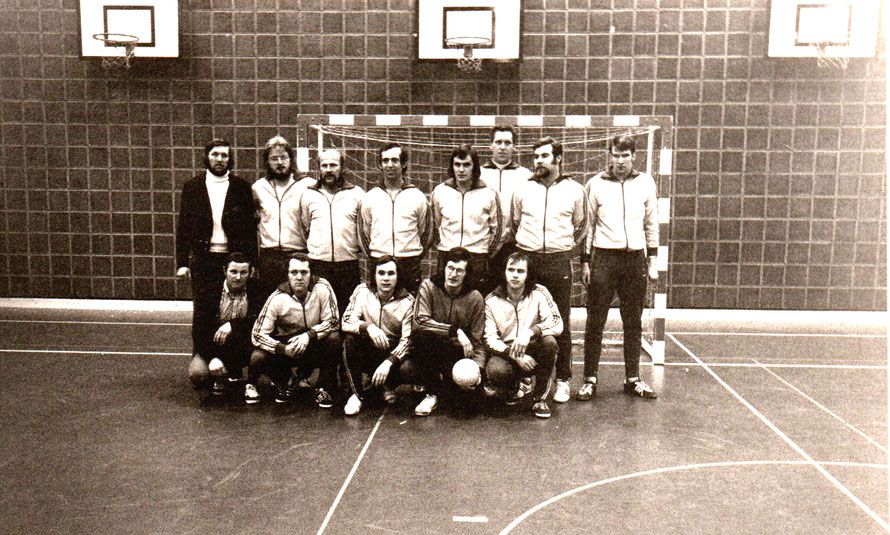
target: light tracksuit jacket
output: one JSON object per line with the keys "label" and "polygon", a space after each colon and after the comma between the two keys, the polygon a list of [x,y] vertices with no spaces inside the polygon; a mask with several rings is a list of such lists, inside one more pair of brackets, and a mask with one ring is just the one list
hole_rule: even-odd
{"label": "light tracksuit jacket", "polygon": [[480,177],[486,185],[497,192],[500,198],[502,222],[501,242],[505,242],[513,239],[511,231],[511,208],[513,193],[518,186],[532,177],[532,171],[512,161],[501,169],[492,160],[481,165],[481,173]]}
{"label": "light tracksuit jacket", "polygon": [[591,230],[586,240],[582,261],[588,261],[593,248],[618,249],[637,251],[645,249],[648,256],[657,256],[659,241],[658,204],[655,181],[650,175],[632,170],[628,177],[623,181],[615,177],[610,168],[589,179],[585,186],[585,190],[591,214],[590,220]]}
{"label": "light tracksuit jacket", "polygon": [[255,182],[252,187],[254,202],[257,209],[259,242],[261,248],[279,248],[287,250],[302,251],[306,249],[305,239],[299,231],[297,222],[302,194],[308,186],[314,184],[315,180],[308,176],[297,181],[292,175],[285,190],[280,194],[266,176]]}
{"label": "light tracksuit jacket", "polygon": [[283,282],[268,298],[255,323],[251,335],[252,344],[256,347],[280,355],[285,355],[284,350],[288,342],[300,334],[308,333],[311,341],[324,338],[337,329],[339,321],[336,299],[330,284],[323,278],[311,276],[307,294],[301,301],[294,293],[288,281]]}
{"label": "light tracksuit jacket", "polygon": [[509,347],[516,338],[520,329],[531,329],[534,334],[532,341],[539,339],[544,336],[557,336],[563,332],[563,322],[556,305],[549,291],[543,285],[535,284],[533,288],[515,304],[509,300],[504,287],[499,287],[485,299],[485,344],[490,352],[504,356],[509,355]]}
{"label": "light tracksuit jacket", "polygon": [[397,258],[423,256],[429,247],[433,231],[427,197],[415,186],[404,181],[400,191],[392,198],[382,186],[376,186],[368,191],[361,201],[358,222],[360,243],[363,250],[370,257],[379,257],[387,254]]}
{"label": "light tracksuit jacket", "polygon": [[567,175],[561,175],[549,187],[534,177],[518,187],[514,193],[512,204],[512,226],[518,248],[528,252],[551,253],[571,251],[576,245],[583,244],[588,231],[588,203],[582,186]]}
{"label": "light tracksuit jacket", "polygon": [[414,309],[414,297],[404,289],[382,304],[377,294],[365,282],[357,286],[343,315],[342,329],[344,333],[367,335],[368,326],[374,325],[383,330],[389,340],[391,345],[397,341],[387,360],[394,364],[404,360],[409,351]]}
{"label": "light tracksuit jacket", "polygon": [[479,180],[464,194],[457,188],[456,179],[449,179],[435,187],[431,195],[431,204],[434,230],[438,251],[448,251],[456,247],[462,247],[475,254],[493,254],[497,250],[501,235],[501,224],[500,201],[498,194]]}
{"label": "light tracksuit jacket", "polygon": [[358,230],[359,205],[365,192],[359,187],[351,184],[345,184],[330,197],[320,189],[323,187],[318,184],[307,187],[303,194],[299,210],[299,230],[305,241],[309,257],[314,260],[336,262],[358,260],[360,253]]}

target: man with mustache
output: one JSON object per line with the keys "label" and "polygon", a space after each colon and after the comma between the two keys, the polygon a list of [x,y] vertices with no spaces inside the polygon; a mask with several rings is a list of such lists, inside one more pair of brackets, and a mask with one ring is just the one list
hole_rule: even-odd
{"label": "man with mustache", "polygon": [[575,398],[584,402],[596,395],[598,368],[602,345],[603,332],[611,302],[616,292],[619,297],[624,339],[623,344],[626,378],[623,391],[628,395],[651,399],[656,397],[655,391],[639,377],[639,363],[641,351],[642,317],[648,278],[657,279],[656,261],[659,241],[659,226],[657,208],[657,187],[651,175],[634,170],[635,141],[630,136],[617,135],[609,143],[610,167],[590,179],[585,186],[591,212],[592,229],[587,238],[582,263],[582,280],[588,288],[587,317],[584,350],[584,371],[585,381]]}
{"label": "man with mustache", "polygon": [[287,279],[286,267],[288,257],[297,252],[305,252],[306,244],[303,235],[299,232],[297,222],[301,197],[307,186],[314,184],[312,177],[304,177],[298,180],[295,176],[295,152],[290,143],[282,136],[273,136],[266,144],[263,151],[263,160],[266,165],[266,175],[255,182],[252,187],[253,196],[257,209],[259,237],[259,275],[269,294],[282,282]]}
{"label": "man with mustache", "polygon": [[583,187],[569,176],[562,173],[563,157],[563,146],[551,137],[540,138],[533,146],[534,154],[534,176],[516,189],[512,202],[512,224],[518,248],[528,253],[536,281],[549,289],[565,325],[562,333],[557,337],[558,353],[556,361],[556,385],[553,400],[558,403],[564,403],[570,399],[571,359],[571,325],[572,257],[576,248],[584,242],[588,229],[588,206]]}
{"label": "man with mustache", "polygon": [[313,273],[329,281],[333,288],[341,317],[353,291],[360,282],[359,256],[360,252],[357,229],[359,208],[364,192],[360,187],[345,181],[345,170],[343,154],[335,149],[326,149],[318,156],[319,179],[305,190],[300,201],[298,224],[300,234],[304,236]]}
{"label": "man with mustache", "polygon": [[256,226],[254,218],[254,207],[249,183],[230,172],[234,167],[234,153],[230,142],[215,138],[204,147],[204,157],[205,171],[186,182],[183,186],[175,241],[176,249],[177,277],[190,279],[193,301],[206,294],[218,292],[223,283],[225,268],[229,254],[237,252],[243,254],[252,260],[256,258]]}
{"label": "man with mustache", "polygon": [[466,280],[469,287],[484,292],[489,286],[489,262],[500,241],[501,227],[500,201],[497,192],[486,186],[480,179],[481,172],[478,155],[469,145],[463,144],[452,150],[448,173],[449,179],[434,188],[430,201],[433,217],[434,237],[438,243],[438,272],[444,270],[445,253],[456,247],[463,247],[471,253],[470,261],[472,277]]}

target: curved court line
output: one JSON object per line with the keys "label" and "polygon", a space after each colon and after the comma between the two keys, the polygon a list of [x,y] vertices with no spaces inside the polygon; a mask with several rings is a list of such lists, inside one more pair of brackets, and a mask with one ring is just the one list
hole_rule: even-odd
{"label": "curved court line", "polygon": [[706,364],[684,345],[672,333],[667,336],[694,360],[699,363],[706,372],[711,376],[765,425],[775,433],[792,449],[809,462],[811,466],[821,474],[886,531],[890,534],[890,525],[836,478],[815,461],[813,457],[781,430],[777,426],[755,407],[743,397]]}
{"label": "curved court line", "polygon": [[[705,463],[657,468],[613,477],[586,484],[569,490],[542,502],[526,511],[516,518],[498,534],[505,535],[509,533],[527,518],[548,506],[565,498],[589,489],[624,480],[664,473],[710,468],[716,468],[751,465],[797,465],[810,466],[811,462],[804,460],[753,460],[749,461],[732,461]],[[867,463],[845,462],[822,462],[821,465],[865,467],[887,470],[887,465]]]}
{"label": "curved court line", "polygon": [[357,459],[343,484],[316,535],[321,535],[325,530],[334,512],[352,479],[368,449],[384,417],[387,413],[388,407],[385,407],[382,413],[378,419],[370,435],[366,441]]}
{"label": "curved court line", "polygon": [[[809,401],[862,437],[870,443],[878,448],[886,454],[888,453],[888,449],[854,426],[804,392],[774,372],[764,367],[764,371],[770,374]],[[761,364],[756,359],[752,359],[756,363]]]}

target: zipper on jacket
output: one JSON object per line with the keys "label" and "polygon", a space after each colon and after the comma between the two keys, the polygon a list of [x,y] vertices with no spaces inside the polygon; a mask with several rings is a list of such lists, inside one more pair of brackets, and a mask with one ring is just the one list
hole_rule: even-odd
{"label": "zipper on jacket", "polygon": [[549,195],[549,186],[545,186],[545,197],[542,226],[543,224],[542,235],[542,252],[546,254],[546,218]]}
{"label": "zipper on jacket", "polygon": [[625,181],[621,181],[622,207],[622,218],[623,226],[625,234],[625,239],[626,243],[625,250],[629,250],[629,238],[627,230],[626,213],[625,185]]}

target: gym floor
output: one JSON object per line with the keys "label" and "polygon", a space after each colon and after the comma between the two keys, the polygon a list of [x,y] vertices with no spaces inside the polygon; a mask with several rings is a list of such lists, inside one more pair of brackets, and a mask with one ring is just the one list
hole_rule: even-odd
{"label": "gym floor", "polygon": [[[525,404],[515,408],[488,406],[471,413],[446,405],[427,419],[412,415],[418,394],[406,393],[394,407],[371,406],[354,418],[343,417],[341,408],[320,412],[308,398],[289,405],[244,406],[240,392],[218,398],[193,392],[185,375],[190,353],[188,312],[124,311],[73,308],[51,309],[0,305],[0,420],[6,437],[0,446],[0,530],[4,533],[237,533],[241,534],[290,533],[470,533],[734,533],[867,534],[888,532],[888,411],[886,326],[877,323],[784,321],[744,321],[714,312],[694,321],[669,320],[665,366],[643,365],[643,375],[660,392],[657,401],[630,398],[622,393],[623,364],[616,347],[605,354],[598,396],[591,401],[555,405],[552,419],[537,420]],[[575,346],[575,389],[581,376],[581,347]]]}

